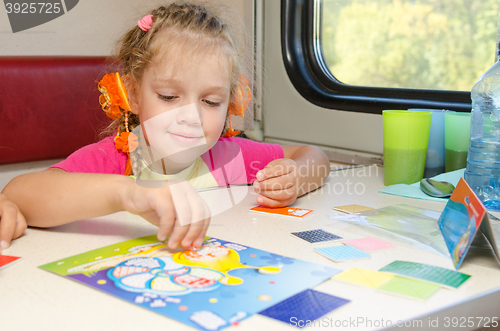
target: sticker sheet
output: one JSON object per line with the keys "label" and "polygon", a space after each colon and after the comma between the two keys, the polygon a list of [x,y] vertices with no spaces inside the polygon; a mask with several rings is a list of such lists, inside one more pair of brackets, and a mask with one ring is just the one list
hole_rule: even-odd
{"label": "sticker sheet", "polygon": [[340,245],[338,246],[332,246],[315,248],[314,251],[318,253],[335,262],[341,262],[362,259],[367,259],[371,257],[371,255],[355,247],[347,245]]}
{"label": "sticker sheet", "polygon": [[404,261],[395,261],[380,269],[380,271],[418,279],[456,289],[472,276],[456,271],[435,266],[419,263]]}
{"label": "sticker sheet", "polygon": [[441,286],[433,284],[412,279],[396,276],[380,286],[376,289],[383,291],[407,297],[424,300],[428,298],[441,288],[439,287]]}
{"label": "sticker sheet", "polygon": [[298,232],[294,232],[290,234],[294,237],[303,240],[311,244],[320,244],[339,240],[344,239],[339,236],[323,230],[321,229],[317,229],[315,230],[304,231]]}
{"label": "sticker sheet", "polygon": [[271,253],[215,238],[207,238],[201,248],[196,251],[169,250],[166,243],[157,241],[156,236],[152,235],[127,241],[63,259],[41,266],[41,268],[80,282],[144,308],[151,310],[202,330],[219,330],[237,323],[246,318],[304,290],[315,286],[341,271],[340,270]]}
{"label": "sticker sheet", "polygon": [[392,275],[384,272],[352,267],[332,277],[332,279],[340,281],[372,288],[380,291],[404,297],[424,300],[428,298],[441,288],[438,285],[418,280]]}
{"label": "sticker sheet", "polygon": [[362,250],[366,252],[373,252],[388,249],[396,248],[397,246],[380,239],[372,237],[368,237],[364,238],[355,239],[347,240],[342,241],[344,244],[353,246]]}
{"label": "sticker sheet", "polygon": [[332,279],[346,282],[373,288],[377,288],[388,281],[396,276],[391,275],[381,272],[356,267],[352,267],[332,277]]}
{"label": "sticker sheet", "polygon": [[300,328],[307,327],[311,322],[332,311],[350,302],[350,300],[345,299],[325,293],[309,289],[307,289],[259,313],[266,316],[279,320],[289,325],[296,326]]}

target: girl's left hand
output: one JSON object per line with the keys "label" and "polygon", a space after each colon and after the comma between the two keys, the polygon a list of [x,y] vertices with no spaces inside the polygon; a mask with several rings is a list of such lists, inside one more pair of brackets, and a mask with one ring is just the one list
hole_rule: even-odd
{"label": "girl's left hand", "polygon": [[253,184],[255,192],[261,194],[256,198],[259,204],[271,207],[283,207],[292,204],[297,198],[299,194],[300,182],[300,178],[297,163],[291,159],[284,158],[275,160],[269,163],[267,167],[257,172],[256,179]]}

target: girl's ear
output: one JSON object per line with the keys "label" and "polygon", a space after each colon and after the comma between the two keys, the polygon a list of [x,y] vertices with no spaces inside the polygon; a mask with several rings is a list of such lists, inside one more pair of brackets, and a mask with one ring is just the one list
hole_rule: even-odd
{"label": "girl's ear", "polygon": [[134,78],[129,75],[124,75],[122,79],[126,88],[127,92],[128,99],[131,110],[130,111],[135,114],[138,114],[138,91],[137,84]]}

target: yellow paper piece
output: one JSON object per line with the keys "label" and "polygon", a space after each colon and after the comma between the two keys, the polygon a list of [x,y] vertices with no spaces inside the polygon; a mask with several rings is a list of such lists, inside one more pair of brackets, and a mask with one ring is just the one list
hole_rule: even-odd
{"label": "yellow paper piece", "polygon": [[332,277],[332,279],[344,281],[356,284],[373,288],[377,288],[388,281],[395,277],[395,276],[387,274],[382,272],[365,269],[353,267],[342,272]]}

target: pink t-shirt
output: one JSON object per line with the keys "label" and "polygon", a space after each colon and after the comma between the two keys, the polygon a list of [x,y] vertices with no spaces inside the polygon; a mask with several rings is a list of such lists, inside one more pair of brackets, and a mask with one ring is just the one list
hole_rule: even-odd
{"label": "pink t-shirt", "polygon": [[[219,185],[251,183],[255,180],[256,173],[265,167],[270,161],[285,157],[281,145],[256,142],[251,140],[236,137],[226,138],[221,137],[213,148],[201,156],[203,160]],[[85,146],[71,154],[68,158],[50,167],[51,168],[59,168],[69,172],[116,174],[124,174],[127,160],[127,155],[115,149],[113,137],[108,137],[96,143]]]}

